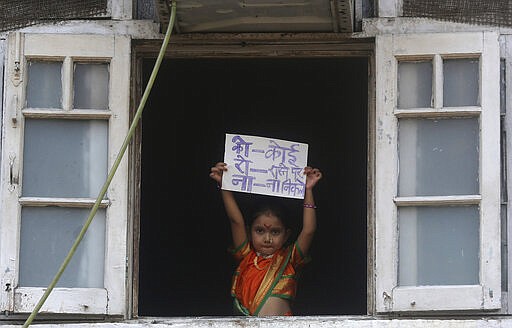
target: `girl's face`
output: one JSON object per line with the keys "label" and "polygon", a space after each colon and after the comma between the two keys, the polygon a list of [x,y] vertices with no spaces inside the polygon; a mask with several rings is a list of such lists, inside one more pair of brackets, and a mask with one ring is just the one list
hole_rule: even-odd
{"label": "girl's face", "polygon": [[265,214],[257,217],[254,221],[251,227],[251,239],[254,250],[264,256],[272,255],[282,247],[288,238],[290,233],[285,227],[279,218],[273,215],[265,215]]}

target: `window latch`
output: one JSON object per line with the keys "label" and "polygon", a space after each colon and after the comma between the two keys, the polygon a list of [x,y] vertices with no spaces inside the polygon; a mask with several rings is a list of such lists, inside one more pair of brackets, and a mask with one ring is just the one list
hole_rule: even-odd
{"label": "window latch", "polygon": [[16,155],[14,153],[10,153],[12,154],[9,154],[9,188],[8,188],[10,192],[14,191],[16,186],[19,182],[19,177],[17,171],[16,173],[15,164]]}

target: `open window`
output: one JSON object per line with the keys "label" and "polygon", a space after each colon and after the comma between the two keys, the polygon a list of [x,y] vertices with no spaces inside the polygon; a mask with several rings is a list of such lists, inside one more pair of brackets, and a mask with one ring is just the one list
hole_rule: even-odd
{"label": "open window", "polygon": [[[5,79],[6,83],[3,150],[1,195],[0,276],[1,281],[0,310],[17,313],[31,312],[57,271],[87,218],[128,129],[130,39],[122,36],[32,34],[11,33],[9,37]],[[127,163],[126,159],[120,166],[104,200],[77,252],[41,311],[54,313],[124,315],[126,302]]]}
{"label": "open window", "polygon": [[[227,250],[232,240],[229,225],[216,184],[208,176],[211,166],[224,157],[225,133],[243,133],[309,143],[308,163],[322,169],[324,177],[315,190],[315,200],[318,206],[318,227],[311,250],[312,262],[303,268],[293,309],[295,315],[366,315],[367,297],[366,281],[367,265],[366,238],[368,119],[368,57],[340,57],[339,51],[329,57],[315,56],[300,58],[286,56],[250,58],[197,58],[172,58],[164,60],[143,116],[141,146],[141,195],[138,300],[137,312],[141,316],[233,316],[232,298],[229,294],[231,279],[237,264]],[[300,230],[302,214],[302,200],[280,199],[288,210],[294,239]],[[248,216],[258,195],[235,193],[242,209]],[[154,63],[146,58],[142,66],[144,77],[148,77]]]}
{"label": "open window", "polygon": [[501,308],[500,251],[500,130],[499,84],[500,78],[498,34],[489,32],[477,33],[394,35],[378,36],[376,40],[376,182],[376,308],[378,312],[450,310],[488,310]]}

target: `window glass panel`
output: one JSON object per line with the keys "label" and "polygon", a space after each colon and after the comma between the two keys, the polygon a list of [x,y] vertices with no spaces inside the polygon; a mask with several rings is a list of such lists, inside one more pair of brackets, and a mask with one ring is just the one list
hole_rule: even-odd
{"label": "window glass panel", "polygon": [[60,197],[83,197],[96,198],[107,176],[108,121],[99,120],[49,120],[27,119],[25,123],[25,132],[24,155],[23,196]]}
{"label": "window glass panel", "polygon": [[75,63],[74,68],[74,108],[81,109],[108,109],[109,79],[109,75],[108,64],[88,63]]}
{"label": "window glass panel", "polygon": [[479,122],[477,118],[460,118],[456,119],[400,119],[399,124],[399,196],[422,196],[479,194],[479,162],[478,158],[479,136]]}
{"label": "window glass panel", "polygon": [[49,108],[58,109],[62,108],[62,83],[61,76],[62,62],[52,62],[30,61],[28,64],[28,79],[26,93],[27,108]]}
{"label": "window glass panel", "polygon": [[508,233],[507,224],[508,226],[507,217],[507,203],[501,205],[501,209],[500,213],[501,217],[501,281],[502,291],[506,292],[508,289],[508,247]]}
{"label": "window glass panel", "polygon": [[426,62],[399,62],[398,67],[398,108],[404,109],[409,108],[427,108],[431,107],[432,89],[432,61]]}
{"label": "window glass panel", "polygon": [[477,206],[464,206],[456,207],[407,207],[399,209],[399,286],[440,285],[468,285],[479,284],[479,211]]}
{"label": "window glass panel", "polygon": [[[46,287],[52,280],[83,226],[91,209],[75,208],[43,207],[23,207],[22,212],[20,250],[20,285],[26,287]],[[105,209],[100,209],[97,213],[75,254],[57,285],[59,287],[103,287],[103,279],[105,244]]]}
{"label": "window glass panel", "polygon": [[444,77],[443,94],[444,96],[443,103],[445,107],[468,106],[475,106],[479,105],[479,60],[474,58],[470,59],[445,59],[443,63]]}

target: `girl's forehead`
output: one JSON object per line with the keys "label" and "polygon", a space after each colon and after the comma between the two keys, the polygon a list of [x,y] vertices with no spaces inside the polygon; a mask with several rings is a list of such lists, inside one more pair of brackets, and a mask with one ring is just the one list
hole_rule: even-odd
{"label": "girl's forehead", "polygon": [[274,215],[260,215],[254,220],[253,225],[257,225],[255,224],[262,225],[263,225],[267,227],[273,226],[271,227],[284,227],[283,223],[282,222],[279,218]]}

